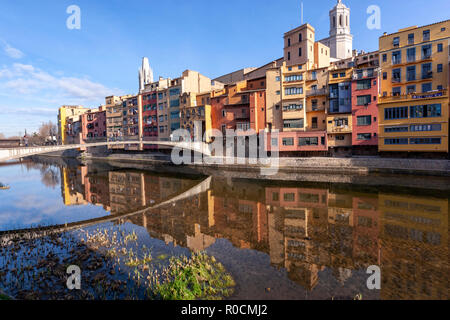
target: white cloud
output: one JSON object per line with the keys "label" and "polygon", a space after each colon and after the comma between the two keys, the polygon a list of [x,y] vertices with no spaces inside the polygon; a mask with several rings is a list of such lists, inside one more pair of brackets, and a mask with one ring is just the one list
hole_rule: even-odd
{"label": "white cloud", "polygon": [[119,93],[117,89],[111,89],[99,83],[94,82],[85,77],[81,78],[52,75],[49,73],[33,66],[18,63],[14,63],[11,67],[3,67],[0,71],[0,94],[3,89],[11,94],[30,95],[38,94],[42,97],[47,95],[53,102],[57,96],[60,100],[60,104],[65,104],[69,101],[75,101],[79,103],[95,101],[102,102],[106,96]]}
{"label": "white cloud", "polygon": [[20,59],[24,57],[25,56],[23,52],[20,50],[11,46],[7,43],[4,43],[4,50],[5,54],[14,59]]}

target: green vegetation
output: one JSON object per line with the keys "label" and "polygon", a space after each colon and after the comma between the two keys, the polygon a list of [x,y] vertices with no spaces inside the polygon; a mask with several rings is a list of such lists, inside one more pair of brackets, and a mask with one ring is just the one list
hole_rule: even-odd
{"label": "green vegetation", "polygon": [[169,266],[163,270],[163,283],[157,282],[154,288],[154,293],[156,297],[166,300],[194,300],[198,299],[219,300],[229,296],[233,293],[233,288],[235,285],[233,278],[228,274],[222,264],[216,261],[214,257],[211,257],[203,253],[195,253],[189,258],[185,257],[179,258],[171,258]]}
{"label": "green vegetation", "polygon": [[0,300],[10,300],[12,299],[8,296],[0,293]]}

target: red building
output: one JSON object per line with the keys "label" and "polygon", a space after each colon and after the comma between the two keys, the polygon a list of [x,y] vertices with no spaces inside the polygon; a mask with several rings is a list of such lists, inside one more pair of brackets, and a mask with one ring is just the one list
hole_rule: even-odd
{"label": "red building", "polygon": [[266,96],[265,92],[266,86],[266,78],[262,77],[255,79],[242,81],[237,83],[226,86],[224,91],[218,95],[214,95],[211,100],[212,120],[212,128],[220,130],[224,133],[226,129],[246,131],[252,129],[258,132],[266,127]]}
{"label": "red building", "polygon": [[363,67],[355,69],[352,82],[352,121],[353,125],[352,136],[352,145],[354,151],[371,151],[376,152],[378,143],[378,108],[377,104],[378,90],[378,73],[374,67]]}
{"label": "red building", "polygon": [[[157,94],[156,90],[151,92],[145,92],[141,94],[142,100],[142,106],[143,128],[143,139],[149,141],[154,141],[158,139],[158,132],[157,109]],[[155,149],[157,146],[144,145],[144,149]]]}
{"label": "red building", "polygon": [[83,140],[102,139],[106,139],[106,110],[104,106],[100,106],[99,109],[89,111],[81,116],[82,128],[82,136]]}

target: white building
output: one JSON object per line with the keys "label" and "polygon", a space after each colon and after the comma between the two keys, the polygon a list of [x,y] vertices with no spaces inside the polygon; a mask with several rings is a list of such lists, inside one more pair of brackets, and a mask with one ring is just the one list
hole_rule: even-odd
{"label": "white building", "polygon": [[340,59],[344,59],[352,57],[353,45],[353,36],[350,32],[350,9],[343,4],[341,0],[338,1],[334,8],[329,12],[330,20],[330,26],[329,37],[319,41],[324,44],[330,48],[331,58]]}
{"label": "white building", "polygon": [[147,57],[144,57],[142,61],[142,65],[140,69],[139,70],[139,92],[141,92],[145,89],[145,85],[152,83],[153,83],[153,71],[150,66],[149,61]]}

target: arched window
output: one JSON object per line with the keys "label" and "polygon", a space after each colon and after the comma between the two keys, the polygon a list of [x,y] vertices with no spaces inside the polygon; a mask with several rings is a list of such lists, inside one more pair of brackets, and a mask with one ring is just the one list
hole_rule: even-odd
{"label": "arched window", "polygon": [[299,33],[299,42],[302,42],[302,33]]}
{"label": "arched window", "polygon": [[336,26],[336,18],[337,17],[333,16],[333,28],[337,27]]}
{"label": "arched window", "polygon": [[341,14],[339,17],[339,26],[342,27],[343,25],[343,19]]}
{"label": "arched window", "polygon": [[346,16],[346,24],[347,28],[349,25],[348,20],[348,16]]}

